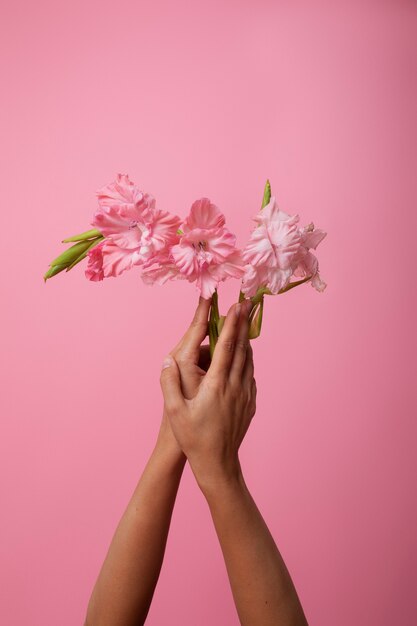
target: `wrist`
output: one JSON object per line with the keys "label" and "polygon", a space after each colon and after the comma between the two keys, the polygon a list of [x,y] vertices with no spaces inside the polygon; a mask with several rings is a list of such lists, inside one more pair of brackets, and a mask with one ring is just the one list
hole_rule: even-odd
{"label": "wrist", "polygon": [[186,462],[186,458],[182,451],[175,447],[169,441],[162,441],[158,436],[158,439],[153,450],[150,458],[150,462],[167,476],[181,476]]}
{"label": "wrist", "polygon": [[179,445],[173,433],[169,422],[164,413],[162,420],[157,439],[154,450],[154,455],[165,457],[173,463],[180,463],[185,464],[186,458]]}
{"label": "wrist", "polygon": [[197,482],[204,496],[209,502],[219,496],[232,490],[241,490],[245,485],[243,475],[239,460],[238,459],[225,465],[210,467],[210,469],[197,469],[190,463]]}

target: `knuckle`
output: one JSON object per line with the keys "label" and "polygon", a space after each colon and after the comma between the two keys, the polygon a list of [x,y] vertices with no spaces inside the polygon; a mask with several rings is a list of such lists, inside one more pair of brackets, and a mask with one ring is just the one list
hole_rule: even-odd
{"label": "knuckle", "polygon": [[191,328],[196,329],[202,330],[205,328],[207,328],[207,321],[202,319],[199,317],[194,317],[191,323]]}
{"label": "knuckle", "polygon": [[165,406],[167,412],[170,418],[174,418],[174,419],[179,415],[181,408],[181,406],[179,402],[174,399],[171,398],[166,401]]}
{"label": "knuckle", "polygon": [[182,352],[179,352],[176,358],[177,364],[180,366],[182,366],[186,364],[189,359],[187,353],[184,351],[180,351]]}
{"label": "knuckle", "polygon": [[226,339],[221,342],[221,348],[227,353],[231,353],[234,351],[235,343],[232,339]]}
{"label": "knuckle", "polygon": [[181,408],[179,404],[180,403],[174,402],[171,405],[170,410],[172,417],[176,418],[180,413],[180,410]]}
{"label": "knuckle", "polygon": [[178,364],[181,365],[186,365],[194,361],[196,355],[196,351],[192,348],[190,346],[184,345],[178,352],[177,356],[175,357]]}
{"label": "knuckle", "polygon": [[247,341],[243,339],[240,339],[236,341],[236,349],[246,352],[248,346],[248,342]]}
{"label": "knuckle", "polygon": [[167,385],[169,382],[170,377],[169,373],[164,370],[163,370],[160,375],[160,384],[164,397],[167,393]]}
{"label": "knuckle", "polygon": [[221,376],[217,375],[213,375],[215,376],[211,376],[209,380],[207,380],[207,385],[210,390],[217,395],[219,394],[222,389],[223,391],[224,384],[224,380]]}

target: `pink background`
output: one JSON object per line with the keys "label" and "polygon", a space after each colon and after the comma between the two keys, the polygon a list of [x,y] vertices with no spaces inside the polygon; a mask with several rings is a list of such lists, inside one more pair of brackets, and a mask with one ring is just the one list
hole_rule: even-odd
{"label": "pink background", "polygon": [[[193,286],[180,283],[161,288],[144,286],[135,272],[97,285],[85,281],[81,267],[44,285],[41,279],[49,261],[61,251],[60,239],[87,228],[96,205],[95,190],[123,172],[156,197],[159,206],[184,215],[194,199],[206,194],[225,211],[229,226],[244,245],[268,175],[281,207],[329,232],[319,254],[323,277],[330,285],[322,296],[308,286],[267,302],[263,335],[254,345],[259,393],[258,411],[241,452],[248,483],[290,569],[310,623],[325,626],[411,626],[416,620],[415,383],[415,286],[416,204],[417,8],[415,2],[159,2],[39,2],[4,3],[1,20],[2,74],[1,158],[2,194],[1,292],[2,368],[0,583],[0,620],[9,626],[71,626],[82,623],[90,593],[115,528],[152,448],[161,415],[159,364],[187,326],[198,298]],[[206,505],[187,468],[177,501],[164,566],[148,621],[149,625],[233,625],[238,623],[222,560]],[[224,310],[238,293],[237,282],[220,291]]]}

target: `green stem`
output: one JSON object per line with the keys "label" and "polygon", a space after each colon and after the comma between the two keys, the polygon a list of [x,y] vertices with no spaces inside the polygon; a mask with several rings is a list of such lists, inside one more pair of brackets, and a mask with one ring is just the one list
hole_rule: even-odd
{"label": "green stem", "polygon": [[313,277],[309,276],[303,279],[289,283],[287,286],[279,290],[278,294],[272,294],[268,288],[264,287],[260,287],[255,295],[251,298],[252,304],[256,304],[260,303],[265,295],[280,295],[310,280]]}
{"label": "green stem", "polygon": [[212,358],[214,353],[215,348],[217,341],[217,335],[216,330],[213,319],[212,320],[212,315],[210,312],[209,325],[208,323],[209,336],[209,340],[210,358]]}
{"label": "green stem", "polygon": [[262,326],[263,314],[264,302],[264,298],[262,297],[261,301],[253,306],[249,316],[249,339],[254,339],[260,336]]}
{"label": "green stem", "polygon": [[219,314],[218,301],[218,293],[216,288],[212,296],[212,302],[211,306],[213,310],[216,321],[217,322],[220,316]]}
{"label": "green stem", "polygon": [[265,287],[260,287],[257,292],[254,296],[250,298],[253,304],[255,305],[260,303],[263,299],[264,295],[272,295],[269,289]]}
{"label": "green stem", "polygon": [[312,276],[308,276],[301,280],[290,283],[284,288],[279,291],[278,294],[279,295],[288,291],[310,280],[311,280]]}
{"label": "green stem", "polygon": [[210,311],[208,329],[209,327],[209,336],[210,356],[212,359],[218,338],[219,334],[218,329],[219,314],[218,301],[218,294],[216,289],[212,296]]}

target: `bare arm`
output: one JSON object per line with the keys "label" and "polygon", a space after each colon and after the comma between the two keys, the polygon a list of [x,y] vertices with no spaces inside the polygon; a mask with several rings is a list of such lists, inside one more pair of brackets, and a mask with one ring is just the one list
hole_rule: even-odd
{"label": "bare arm", "polygon": [[307,622],[289,573],[265,522],[262,517],[244,481],[242,473],[236,479],[227,481],[223,484],[204,490],[224,557],[234,598],[241,624],[245,626],[305,626]]}
{"label": "bare arm", "polygon": [[137,626],[144,623],[150,606],[164,556],[167,537],[173,508],[186,457],[179,453],[167,435],[161,432],[155,447],[130,501],[118,525],[91,597],[88,608],[86,622],[86,626]]}
{"label": "bare arm", "polygon": [[305,626],[307,622],[289,573],[270,533],[245,484],[238,456],[238,450],[255,412],[256,387],[253,375],[252,351],[248,343],[248,309],[246,304],[233,306],[229,312],[213,357],[213,361],[195,396],[190,401],[183,396],[179,382],[181,367],[172,358],[170,366],[162,372],[161,381],[167,413],[175,436],[187,457],[199,485],[208,503],[224,557],[237,610],[242,626]]}
{"label": "bare arm", "polygon": [[[173,435],[165,409],[157,442],[131,499],[117,527],[91,596],[87,611],[85,626],[138,626],[144,623],[150,606],[162,564],[173,509],[186,458]],[[200,351],[200,345],[206,334],[209,302],[201,299],[190,327],[172,353],[182,366],[181,387],[184,394],[190,398],[195,393],[205,371],[198,366],[205,353]]]}

